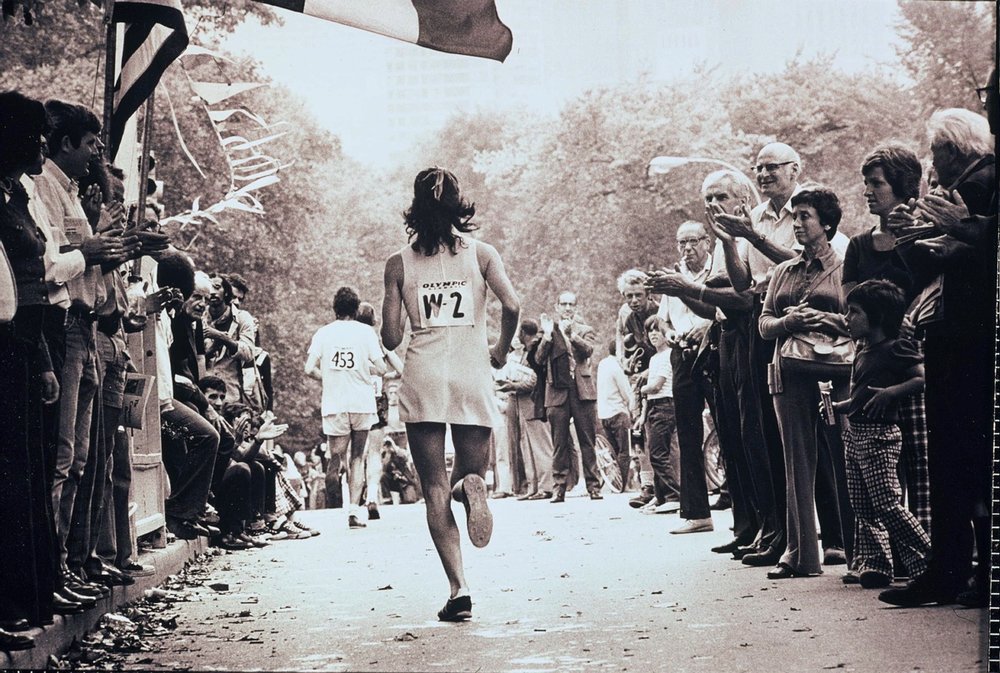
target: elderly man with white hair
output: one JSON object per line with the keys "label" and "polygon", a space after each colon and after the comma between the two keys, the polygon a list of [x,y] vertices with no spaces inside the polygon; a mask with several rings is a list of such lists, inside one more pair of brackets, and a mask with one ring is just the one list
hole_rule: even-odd
{"label": "elderly man with white hair", "polygon": [[[987,606],[989,583],[994,332],[997,266],[997,189],[993,135],[997,113],[995,70],[984,101],[993,124],[982,116],[966,109],[937,110],[927,123],[927,134],[940,188],[916,202],[899,206],[890,217],[890,226],[909,227],[932,224],[935,237],[914,242],[904,252],[909,266],[931,280],[925,289],[917,329],[924,332],[931,509],[932,558],[927,572],[904,587],[886,590],[878,598],[887,603],[903,606],[957,602],[974,607]],[[979,559],[974,576],[972,571],[973,543]],[[974,577],[973,588],[968,589],[969,576]]]}
{"label": "elderly man with white hair", "polygon": [[[735,553],[746,565],[763,566],[776,564],[786,546],[786,488],[783,449],[768,384],[768,367],[774,355],[775,342],[762,338],[757,326],[770,276],[776,265],[798,255],[801,249],[794,236],[791,198],[802,189],[798,181],[804,164],[798,153],[787,144],[776,142],[765,145],[759,152],[753,170],[764,201],[749,211],[745,206],[732,214],[719,212],[714,219],[716,228],[735,241],[729,244],[723,239],[727,273],[736,291],[751,290],[753,301],[750,318],[750,383],[760,403],[761,428],[766,446],[775,508],[774,525],[770,537],[759,538],[753,547],[739,549]],[[844,564],[847,560],[845,551],[850,552],[853,528],[847,494],[838,492],[836,473],[842,470],[842,456],[829,456],[823,442],[816,482],[816,498],[824,549],[824,564]],[[839,231],[829,243],[837,256],[843,260],[849,239]]]}

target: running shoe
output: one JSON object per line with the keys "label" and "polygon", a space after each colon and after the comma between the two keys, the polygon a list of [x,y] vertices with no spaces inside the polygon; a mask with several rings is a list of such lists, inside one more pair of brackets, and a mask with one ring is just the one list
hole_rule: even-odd
{"label": "running shoe", "polygon": [[490,541],[493,525],[492,515],[487,505],[486,485],[483,479],[477,474],[468,474],[462,480],[462,487],[464,494],[463,502],[466,509],[468,534],[473,545],[477,547],[485,547]]}
{"label": "running shoe", "polygon": [[449,599],[446,604],[438,613],[439,621],[454,622],[466,621],[472,618],[472,604],[470,596],[467,595]]}

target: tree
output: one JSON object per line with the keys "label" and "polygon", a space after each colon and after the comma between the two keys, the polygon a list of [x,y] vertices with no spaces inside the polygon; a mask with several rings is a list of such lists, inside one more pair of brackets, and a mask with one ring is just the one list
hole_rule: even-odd
{"label": "tree", "polygon": [[964,107],[981,112],[981,104],[975,93],[976,88],[985,85],[991,69],[996,66],[997,5],[993,2],[975,2],[899,0],[902,21],[897,28],[905,44],[897,48],[900,61],[915,82],[914,91],[923,116],[926,117],[937,108]]}

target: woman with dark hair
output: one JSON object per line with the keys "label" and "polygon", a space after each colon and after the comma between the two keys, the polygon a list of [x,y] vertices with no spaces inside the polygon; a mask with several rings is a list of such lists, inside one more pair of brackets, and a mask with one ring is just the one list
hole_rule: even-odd
{"label": "woman with dark hair", "polygon": [[[870,212],[879,218],[878,225],[851,238],[845,256],[842,283],[845,296],[859,283],[877,279],[890,281],[902,290],[912,313],[904,319],[904,337],[912,338],[924,302],[918,299],[928,278],[915,278],[897,249],[897,232],[888,226],[889,214],[898,206],[919,197],[922,168],[919,160],[912,151],[897,145],[883,145],[872,151],[863,161],[861,168],[865,188],[864,193]],[[910,512],[916,516],[924,530],[930,531],[930,498],[927,425],[924,393],[920,392],[900,401],[898,422],[902,436],[900,459],[901,484]],[[859,548],[849,571],[842,579],[847,584],[859,583],[858,569],[865,567],[867,551]],[[923,339],[911,339],[912,345],[923,355]]]}
{"label": "woman with dark hair", "polygon": [[[794,236],[803,249],[799,255],[775,267],[767,292],[758,327],[763,338],[777,340],[769,381],[784,451],[787,506],[787,548],[776,567],[767,573],[768,579],[781,579],[821,574],[816,518],[815,486],[818,460],[832,459],[839,500],[843,503],[847,497],[842,445],[833,445],[838,439],[822,427],[819,412],[819,381],[832,380],[834,400],[847,398],[850,370],[849,364],[838,372],[816,372],[782,354],[784,344],[795,336],[820,342],[829,337],[846,339],[847,334],[841,286],[842,264],[830,244],[842,216],[838,198],[832,191],[819,186],[803,190],[791,198],[794,215]],[[840,515],[849,517],[849,510],[840,505]],[[834,531],[824,531],[824,544]],[[836,500],[827,507],[838,507]]]}
{"label": "woman with dark hair", "polygon": [[[469,538],[475,547],[486,546],[492,531],[492,517],[486,505],[485,473],[488,465],[492,428],[501,422],[493,397],[493,380],[490,368],[502,367],[518,324],[519,302],[500,257],[494,247],[464,234],[476,228],[470,221],[476,208],[462,197],[456,176],[442,168],[430,168],[416,175],[412,205],[404,215],[410,244],[388,258],[384,274],[385,290],[381,335],[386,348],[392,350],[402,342],[406,318],[412,327],[399,394],[400,417],[406,424],[409,445],[426,500],[428,526],[451,587],[449,599],[437,616],[443,621],[462,621],[471,618],[472,604],[463,570],[458,529],[451,507],[452,496],[466,507]],[[502,302],[501,333],[491,349],[488,344],[486,317],[487,287]],[[446,429],[450,424],[456,460],[449,482],[444,452]]]}
{"label": "woman with dark hair", "polygon": [[[0,649],[11,650],[34,647],[31,637],[9,632],[52,622],[55,589],[54,528],[46,474],[41,421],[43,405],[55,403],[60,391],[42,328],[48,309],[44,256],[45,239],[29,212],[27,193],[20,181],[24,174],[38,175],[44,162],[43,146],[47,125],[44,105],[17,92],[0,93],[0,241],[9,259],[17,290],[17,306],[12,321],[0,325],[0,398],[5,406],[0,418],[0,567]],[[84,604],[64,600],[63,612],[81,612]]]}
{"label": "woman with dark hair", "polygon": [[885,145],[877,148],[864,159],[861,168],[865,188],[864,194],[870,212],[879,218],[878,225],[851,238],[845,254],[843,273],[844,293],[848,292],[858,283],[871,279],[889,280],[901,288],[910,301],[918,288],[914,288],[908,268],[895,250],[897,240],[894,232],[887,227],[889,214],[897,206],[919,197],[922,169],[919,160],[914,153],[903,147],[895,145]]}

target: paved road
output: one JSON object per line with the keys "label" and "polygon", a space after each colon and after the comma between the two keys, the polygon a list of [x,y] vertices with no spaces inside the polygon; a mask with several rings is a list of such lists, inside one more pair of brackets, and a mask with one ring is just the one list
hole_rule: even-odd
{"label": "paved road", "polygon": [[468,579],[473,589],[474,621],[464,624],[440,624],[434,616],[447,596],[447,584],[428,535],[422,505],[383,507],[383,518],[362,531],[348,531],[342,509],[304,512],[304,520],[324,533],[309,540],[277,542],[266,548],[217,556],[210,582],[227,582],[230,591],[219,594],[206,586],[196,589],[197,602],[180,603],[179,625],[162,652],[135,654],[125,664],[126,669],[193,668],[202,670],[447,671],[549,671],[796,672],[833,670],[887,673],[916,671],[950,673],[984,670],[986,612],[944,607],[905,610],[883,607],[872,592],[840,584],[841,565],[816,578],[769,582],[762,571],[711,553],[708,547],[728,541],[729,512],[715,513],[716,532],[675,537],[666,532],[678,524],[676,515],[641,515],[627,507],[625,496],[615,494],[596,502],[576,497],[559,506],[544,502],[490,501],[497,519],[492,543],[480,551],[463,541]]}

